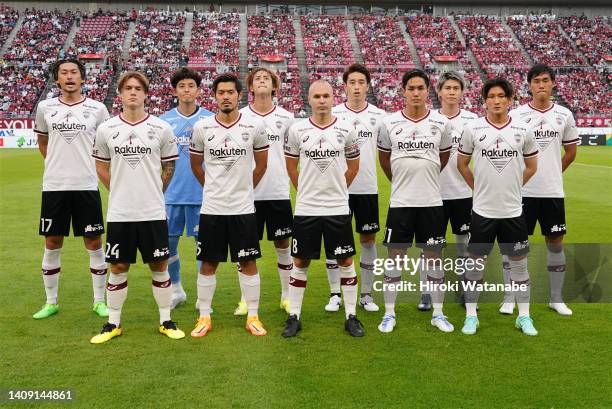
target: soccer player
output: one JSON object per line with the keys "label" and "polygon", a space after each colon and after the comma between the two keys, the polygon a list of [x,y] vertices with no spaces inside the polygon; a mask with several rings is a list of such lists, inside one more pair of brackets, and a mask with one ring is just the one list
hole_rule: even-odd
{"label": "soccer player", "polygon": [[[449,220],[455,238],[458,258],[464,260],[467,256],[467,247],[469,239],[469,232],[472,204],[472,191],[458,171],[457,166],[457,157],[456,153],[459,140],[464,127],[468,122],[478,117],[475,113],[459,108],[466,85],[462,75],[454,71],[447,71],[440,76],[435,88],[442,106],[439,113],[447,117],[450,123],[452,147],[448,164],[442,171],[440,175],[440,186],[445,216],[444,225],[444,236],[446,236],[446,230]],[[423,294],[419,306],[421,308],[430,309],[430,294]]]}
{"label": "soccer player", "polygon": [[[562,291],[566,268],[566,260],[563,248],[563,238],[566,233],[563,181],[562,174],[576,158],[578,137],[574,117],[568,109],[553,103],[551,99],[555,81],[554,71],[546,65],[539,64],[532,67],[527,75],[527,80],[532,97],[531,101],[510,112],[511,116],[526,122],[533,131],[539,151],[538,172],[522,187],[524,214],[529,235],[533,235],[536,222],[539,222],[542,235],[544,235],[547,248],[547,263],[549,275],[550,293],[549,307],[561,315],[572,315],[572,310],[563,302]],[[506,294],[499,312],[506,314],[512,314],[516,303],[512,294]],[[509,270],[504,268],[504,281],[509,282]],[[561,156],[561,145],[565,155]],[[508,265],[506,259],[504,265]]]}
{"label": "soccer player", "polygon": [[356,132],[352,124],[332,115],[333,93],[332,87],[327,81],[317,80],[309,86],[308,100],[313,112],[311,117],[295,123],[290,127],[285,142],[286,165],[290,179],[297,191],[292,248],[294,264],[289,283],[289,297],[290,313],[283,333],[283,337],[294,337],[301,328],[301,310],[307,279],[307,273],[311,260],[320,258],[321,239],[324,239],[326,258],[337,260],[339,267],[346,314],[345,328],[351,336],[360,337],[364,335],[363,326],[356,317],[357,289],[357,278],[352,258],[356,254],[352,231],[348,189],[359,171],[359,149]]}
{"label": "soccer player", "polygon": [[[277,265],[281,286],[280,308],[289,313],[288,290],[290,272],[293,266],[289,245],[289,238],[293,231],[292,226],[293,220],[289,188],[289,181],[284,158],[283,149],[284,138],[288,128],[294,120],[293,114],[273,104],[273,97],[280,88],[280,80],[276,74],[269,69],[260,67],[252,70],[247,79],[247,88],[254,98],[252,104],[240,110],[243,116],[264,121],[269,144],[267,169],[261,180],[257,185],[254,192],[255,213],[257,220],[257,227],[259,240],[263,240],[264,226],[267,232],[267,239],[274,242],[277,258]],[[236,315],[246,315],[248,311],[243,297],[234,313]]]}
{"label": "soccer player", "polygon": [[260,293],[260,277],[257,270],[256,259],[261,257],[254,203],[254,189],[262,179],[266,170],[269,143],[263,120],[240,114],[238,106],[242,93],[242,83],[232,74],[222,74],[213,81],[212,88],[218,107],[218,112],[213,116],[200,120],[194,128],[190,150],[192,171],[204,189],[204,198],[200,216],[197,257],[203,263],[197,281],[199,316],[191,337],[203,337],[213,328],[210,316],[212,302],[216,287],[216,272],[219,262],[226,262],[229,247],[232,262],[240,264],[239,282],[248,310],[246,330],[257,336],[266,335],[266,331],[258,316]]}
{"label": "soccer player", "polygon": [[[186,228],[186,237],[193,237],[197,243],[197,237],[199,221],[199,213],[202,201],[202,187],[194,176],[190,166],[189,149],[193,128],[196,122],[203,118],[210,116],[211,112],[197,105],[197,101],[200,95],[201,76],[196,72],[187,68],[181,68],[173,74],[170,81],[175,95],[178,100],[178,106],[159,117],[170,124],[176,137],[179,157],[176,161],[176,168],[175,173],[165,193],[166,210],[168,217],[169,245],[169,264],[168,268],[173,288],[172,308],[186,301],[186,295],[181,282],[180,270],[181,266],[178,251],[179,240]],[[197,271],[200,266],[199,261]]]}
{"label": "soccer player", "polygon": [[[448,161],[451,149],[451,124],[445,116],[428,108],[427,103],[430,82],[426,73],[418,69],[406,71],[402,79],[401,90],[406,103],[404,109],[383,118],[378,139],[379,158],[381,166],[392,186],[383,244],[387,245],[389,258],[405,257],[414,239],[417,247],[422,249],[420,267],[426,279],[420,283],[433,285],[432,297],[433,309],[431,324],[444,332],[451,332],[455,329],[443,313],[444,292],[435,286],[444,283],[444,272],[441,265],[440,253],[445,245],[444,228],[445,217],[439,182],[440,173]],[[397,297],[396,285],[401,281],[401,271],[395,267],[384,272],[384,280],[387,285],[384,289],[385,313],[378,329],[385,333],[392,332],[396,324],[395,302]]]}
{"label": "soccer player", "polygon": [[[366,67],[360,64],[353,64],[346,69],[343,75],[344,88],[347,98],[345,103],[335,106],[332,110],[333,115],[353,125],[357,133],[357,142],[360,148],[360,159],[359,172],[349,187],[349,204],[350,210],[356,221],[356,230],[360,237],[361,250],[360,257],[361,279],[361,287],[359,304],[367,311],[378,311],[379,307],[375,303],[371,295],[374,276],[374,261],[377,257],[375,244],[376,234],[380,229],[379,224],[376,147],[379,120],[385,115],[384,111],[368,103],[366,99],[370,83],[370,74]],[[330,285],[330,299],[324,310],[332,312],[338,311],[341,303],[339,268],[335,260],[326,260],[328,277]]]}
{"label": "soccer player", "polygon": [[178,155],[176,141],[171,128],[166,122],[145,112],[145,99],[149,90],[149,80],[140,72],[130,71],[121,75],[118,84],[118,90],[122,103],[122,113],[106,121],[98,128],[92,155],[96,160],[96,166],[99,178],[109,191],[109,201],[107,215],[106,261],[112,265],[107,287],[107,296],[110,320],[103,326],[101,333],[93,337],[90,342],[95,344],[104,343],[122,334],[121,311],[127,296],[128,285],[127,278],[130,265],[135,263],[138,249],[144,262],[151,268],[153,295],[159,309],[159,332],[174,340],[186,336],[172,320],[170,315],[172,296],[171,280],[167,270],[169,254],[168,231],[163,193],[170,183]]}
{"label": "soccer player", "polygon": [[110,116],[104,104],[84,96],[81,90],[86,74],[84,65],[76,59],[64,59],[56,62],[51,68],[51,73],[62,94],[58,97],[41,101],[36,110],[35,129],[38,139],[39,149],[44,159],[44,169],[39,234],[45,237],[45,248],[42,263],[42,276],[46,294],[46,302],[40,311],[33,315],[33,319],[44,319],[59,312],[58,292],[61,263],[61,255],[64,238],[69,235],[71,222],[74,236],[82,236],[88,253],[93,289],[93,310],[98,316],[107,317],[108,312],[104,297],[107,268],[102,247],[101,235],[104,231],[101,201],[94,161],[91,157],[91,149],[98,126]]}
{"label": "soccer player", "polygon": [[[468,335],[475,334],[479,325],[476,308],[480,291],[478,285],[483,282],[485,257],[489,254],[497,238],[502,255],[509,256],[510,280],[518,287],[514,294],[518,302],[519,314],[515,324],[525,334],[535,336],[537,332],[529,315],[530,287],[527,259],[529,248],[526,222],[522,215],[521,188],[536,172],[538,150],[533,133],[528,130],[528,125],[516,118],[512,118],[507,114],[513,98],[513,88],[505,78],[494,78],[483,84],[482,95],[487,111],[486,116],[472,121],[466,125],[458,147],[457,168],[474,192],[468,254],[474,263],[466,264],[465,283],[466,318],[461,332]],[[474,172],[470,171],[469,162],[474,155]]]}

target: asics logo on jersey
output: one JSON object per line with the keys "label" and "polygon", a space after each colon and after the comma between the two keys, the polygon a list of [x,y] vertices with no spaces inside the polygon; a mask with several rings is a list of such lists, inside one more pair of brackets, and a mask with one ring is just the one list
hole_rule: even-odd
{"label": "asics logo on jersey", "polygon": [[58,111],[55,111],[49,116],[54,117],[57,115]]}
{"label": "asics logo on jersey", "polygon": [[398,135],[404,130],[401,128],[394,133],[397,135]]}
{"label": "asics logo on jersey", "polygon": [[306,136],[302,139],[302,143],[304,143],[308,141],[309,137],[308,135]]}
{"label": "asics logo on jersey", "polygon": [[356,283],[356,279],[354,278],[350,278],[352,279],[348,279],[345,283],[345,285],[354,285]]}
{"label": "asics logo on jersey", "polygon": [[482,135],[484,136],[480,137],[478,141],[480,142],[484,141],[485,138],[486,140],[487,135]]}
{"label": "asics logo on jersey", "polygon": [[119,136],[119,132],[116,132],[112,137],[113,140],[117,138]]}
{"label": "asics logo on jersey", "polygon": [[216,135],[213,135],[207,138],[208,143],[209,142],[213,140],[215,136]]}

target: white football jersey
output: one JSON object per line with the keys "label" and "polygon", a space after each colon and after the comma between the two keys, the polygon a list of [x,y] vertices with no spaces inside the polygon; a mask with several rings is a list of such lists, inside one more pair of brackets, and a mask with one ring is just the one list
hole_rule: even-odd
{"label": "white football jersey", "polygon": [[390,202],[390,207],[421,207],[442,206],[442,201],[439,182],[441,165],[439,156],[441,152],[450,151],[452,146],[450,122],[446,117],[431,109],[425,116],[416,121],[408,118],[401,110],[383,118],[378,138],[378,150],[391,153],[392,187]]}
{"label": "white football jersey", "polygon": [[278,106],[276,106],[269,112],[263,115],[256,112],[249,105],[239,110],[243,115],[252,117],[257,120],[264,120],[269,145],[268,154],[268,160],[266,172],[259,183],[255,188],[254,195],[255,200],[290,200],[290,191],[289,180],[283,150],[283,146],[286,132],[294,120],[293,114]]}
{"label": "white football jersey", "polygon": [[322,128],[313,123],[311,119],[307,118],[294,123],[289,129],[284,147],[285,155],[292,158],[299,158],[300,173],[298,179],[298,186],[295,210],[295,215],[306,216],[332,216],[349,214],[348,195],[348,189],[345,176],[347,165],[346,161],[359,158],[359,147],[357,143],[357,135],[353,125],[336,117],[328,127]]}
{"label": "white football jersey", "polygon": [[253,164],[254,152],[267,150],[269,145],[268,138],[264,122],[260,119],[240,114],[236,122],[229,126],[220,123],[215,116],[208,117],[197,122],[194,127],[190,149],[190,154],[204,156],[205,177],[204,192],[204,198],[201,209],[201,214],[224,215],[237,215],[254,213]]}
{"label": "white football jersey", "polygon": [[43,191],[94,190],[98,190],[98,181],[94,160],[91,156],[91,152],[98,126],[109,118],[108,110],[102,103],[85,97],[79,102],[72,104],[66,104],[57,97],[40,102],[36,110],[35,133],[44,135],[48,135],[47,155],[45,159],[45,167],[43,179]]}
{"label": "white football jersey", "polygon": [[543,197],[560,198],[564,197],[561,155],[561,145],[576,144],[579,140],[573,114],[567,108],[554,104],[549,109],[542,111],[535,108],[529,104],[525,104],[510,112],[510,115],[526,123],[533,132],[539,150],[538,161],[538,169],[535,174],[522,189],[523,196],[530,197]]}
{"label": "white football jersey", "polygon": [[161,176],[161,162],[178,160],[178,153],[176,140],[171,127],[168,123],[152,115],[136,123],[130,123],[119,114],[103,123],[98,129],[92,155],[96,160],[111,163],[111,177],[107,218],[107,222],[126,222],[160,220],[166,220],[166,215]]}
{"label": "white football jersey", "polygon": [[472,156],[474,163],[474,184],[473,211],[486,218],[510,218],[522,216],[522,200],[521,189],[523,181],[524,158],[533,157],[539,153],[533,133],[524,122],[510,117],[506,125],[501,127],[491,124],[485,116],[469,122],[465,127],[458,148],[458,154]]}
{"label": "white football jersey", "polygon": [[378,130],[381,118],[387,114],[382,110],[371,104],[367,104],[365,108],[359,111],[355,111],[351,109],[345,103],[335,106],[332,110],[333,115],[352,124],[357,133],[357,142],[360,148],[360,155],[359,172],[349,187],[349,194],[378,194],[376,149]]}
{"label": "white football jersey", "polygon": [[447,200],[470,198],[472,197],[472,190],[467,184],[462,176],[458,171],[457,166],[457,148],[464,126],[471,120],[478,118],[477,115],[467,110],[461,109],[454,117],[448,117],[451,127],[451,136],[452,146],[450,156],[447,164],[440,174],[440,184],[442,199]]}

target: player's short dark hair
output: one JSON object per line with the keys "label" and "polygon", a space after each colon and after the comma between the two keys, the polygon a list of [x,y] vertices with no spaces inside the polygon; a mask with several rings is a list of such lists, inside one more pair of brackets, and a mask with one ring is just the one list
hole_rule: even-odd
{"label": "player's short dark hair", "polygon": [[548,73],[552,81],[555,81],[555,74],[553,69],[547,65],[545,64],[536,64],[528,71],[527,76],[527,82],[530,83],[532,79],[542,74]]}
{"label": "player's short dark hair", "polygon": [[427,89],[430,85],[430,81],[428,76],[423,70],[417,69],[413,69],[404,73],[403,77],[402,78],[402,88],[406,89],[406,85],[409,80],[413,78],[418,77],[422,78],[425,82]]}
{"label": "player's short dark hair", "polygon": [[70,58],[66,59],[61,59],[55,62],[51,67],[51,73],[54,81],[58,81],[60,66],[64,64],[71,63],[77,65],[78,69],[79,69],[82,81],[86,81],[86,70],[84,64],[76,58]]}
{"label": "player's short dark hair", "polygon": [[203,78],[195,71],[186,67],[182,67],[175,72],[172,76],[170,81],[172,86],[175,90],[179,82],[186,79],[190,79],[194,80],[197,86],[199,87]]}
{"label": "player's short dark hair", "polygon": [[212,90],[215,94],[219,83],[226,82],[233,82],[235,85],[236,90],[238,93],[242,92],[242,85],[240,81],[236,75],[230,73],[226,73],[220,75],[215,78],[212,84]]}
{"label": "player's short dark hair", "polygon": [[457,81],[460,85],[462,92],[465,88],[465,80],[461,74],[453,70],[449,70],[441,74],[436,85],[436,89],[438,92],[442,90],[445,82],[451,80]]}
{"label": "player's short dark hair", "polygon": [[259,72],[265,72],[271,77],[273,90],[271,95],[274,95],[276,90],[280,89],[280,80],[277,74],[271,70],[267,68],[263,67],[257,67],[252,69],[247,78],[247,86],[249,90],[253,83],[255,75]]}
{"label": "player's short dark hair", "polygon": [[349,75],[353,73],[358,73],[363,74],[366,78],[367,85],[368,84],[370,84],[371,80],[371,76],[369,70],[363,65],[358,63],[354,63],[347,67],[343,74],[343,82],[346,84],[348,80]]}
{"label": "player's short dark hair", "polygon": [[118,81],[117,91],[118,89],[119,93],[123,88],[129,79],[133,78],[137,80],[144,89],[145,94],[149,94],[149,81],[145,74],[141,72],[137,71],[128,71],[123,73],[122,73]]}
{"label": "player's short dark hair", "polygon": [[488,92],[493,88],[498,87],[502,88],[507,98],[512,98],[514,94],[514,90],[512,85],[507,79],[500,77],[497,77],[490,79],[483,85],[482,92],[482,96],[483,100],[487,99]]}

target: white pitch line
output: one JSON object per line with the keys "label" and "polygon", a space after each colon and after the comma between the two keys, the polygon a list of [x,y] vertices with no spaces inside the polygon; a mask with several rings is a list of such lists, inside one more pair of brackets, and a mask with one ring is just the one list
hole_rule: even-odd
{"label": "white pitch line", "polygon": [[573,165],[578,165],[588,167],[601,168],[608,169],[612,169],[612,166],[598,165],[588,164],[576,162],[574,162]]}

